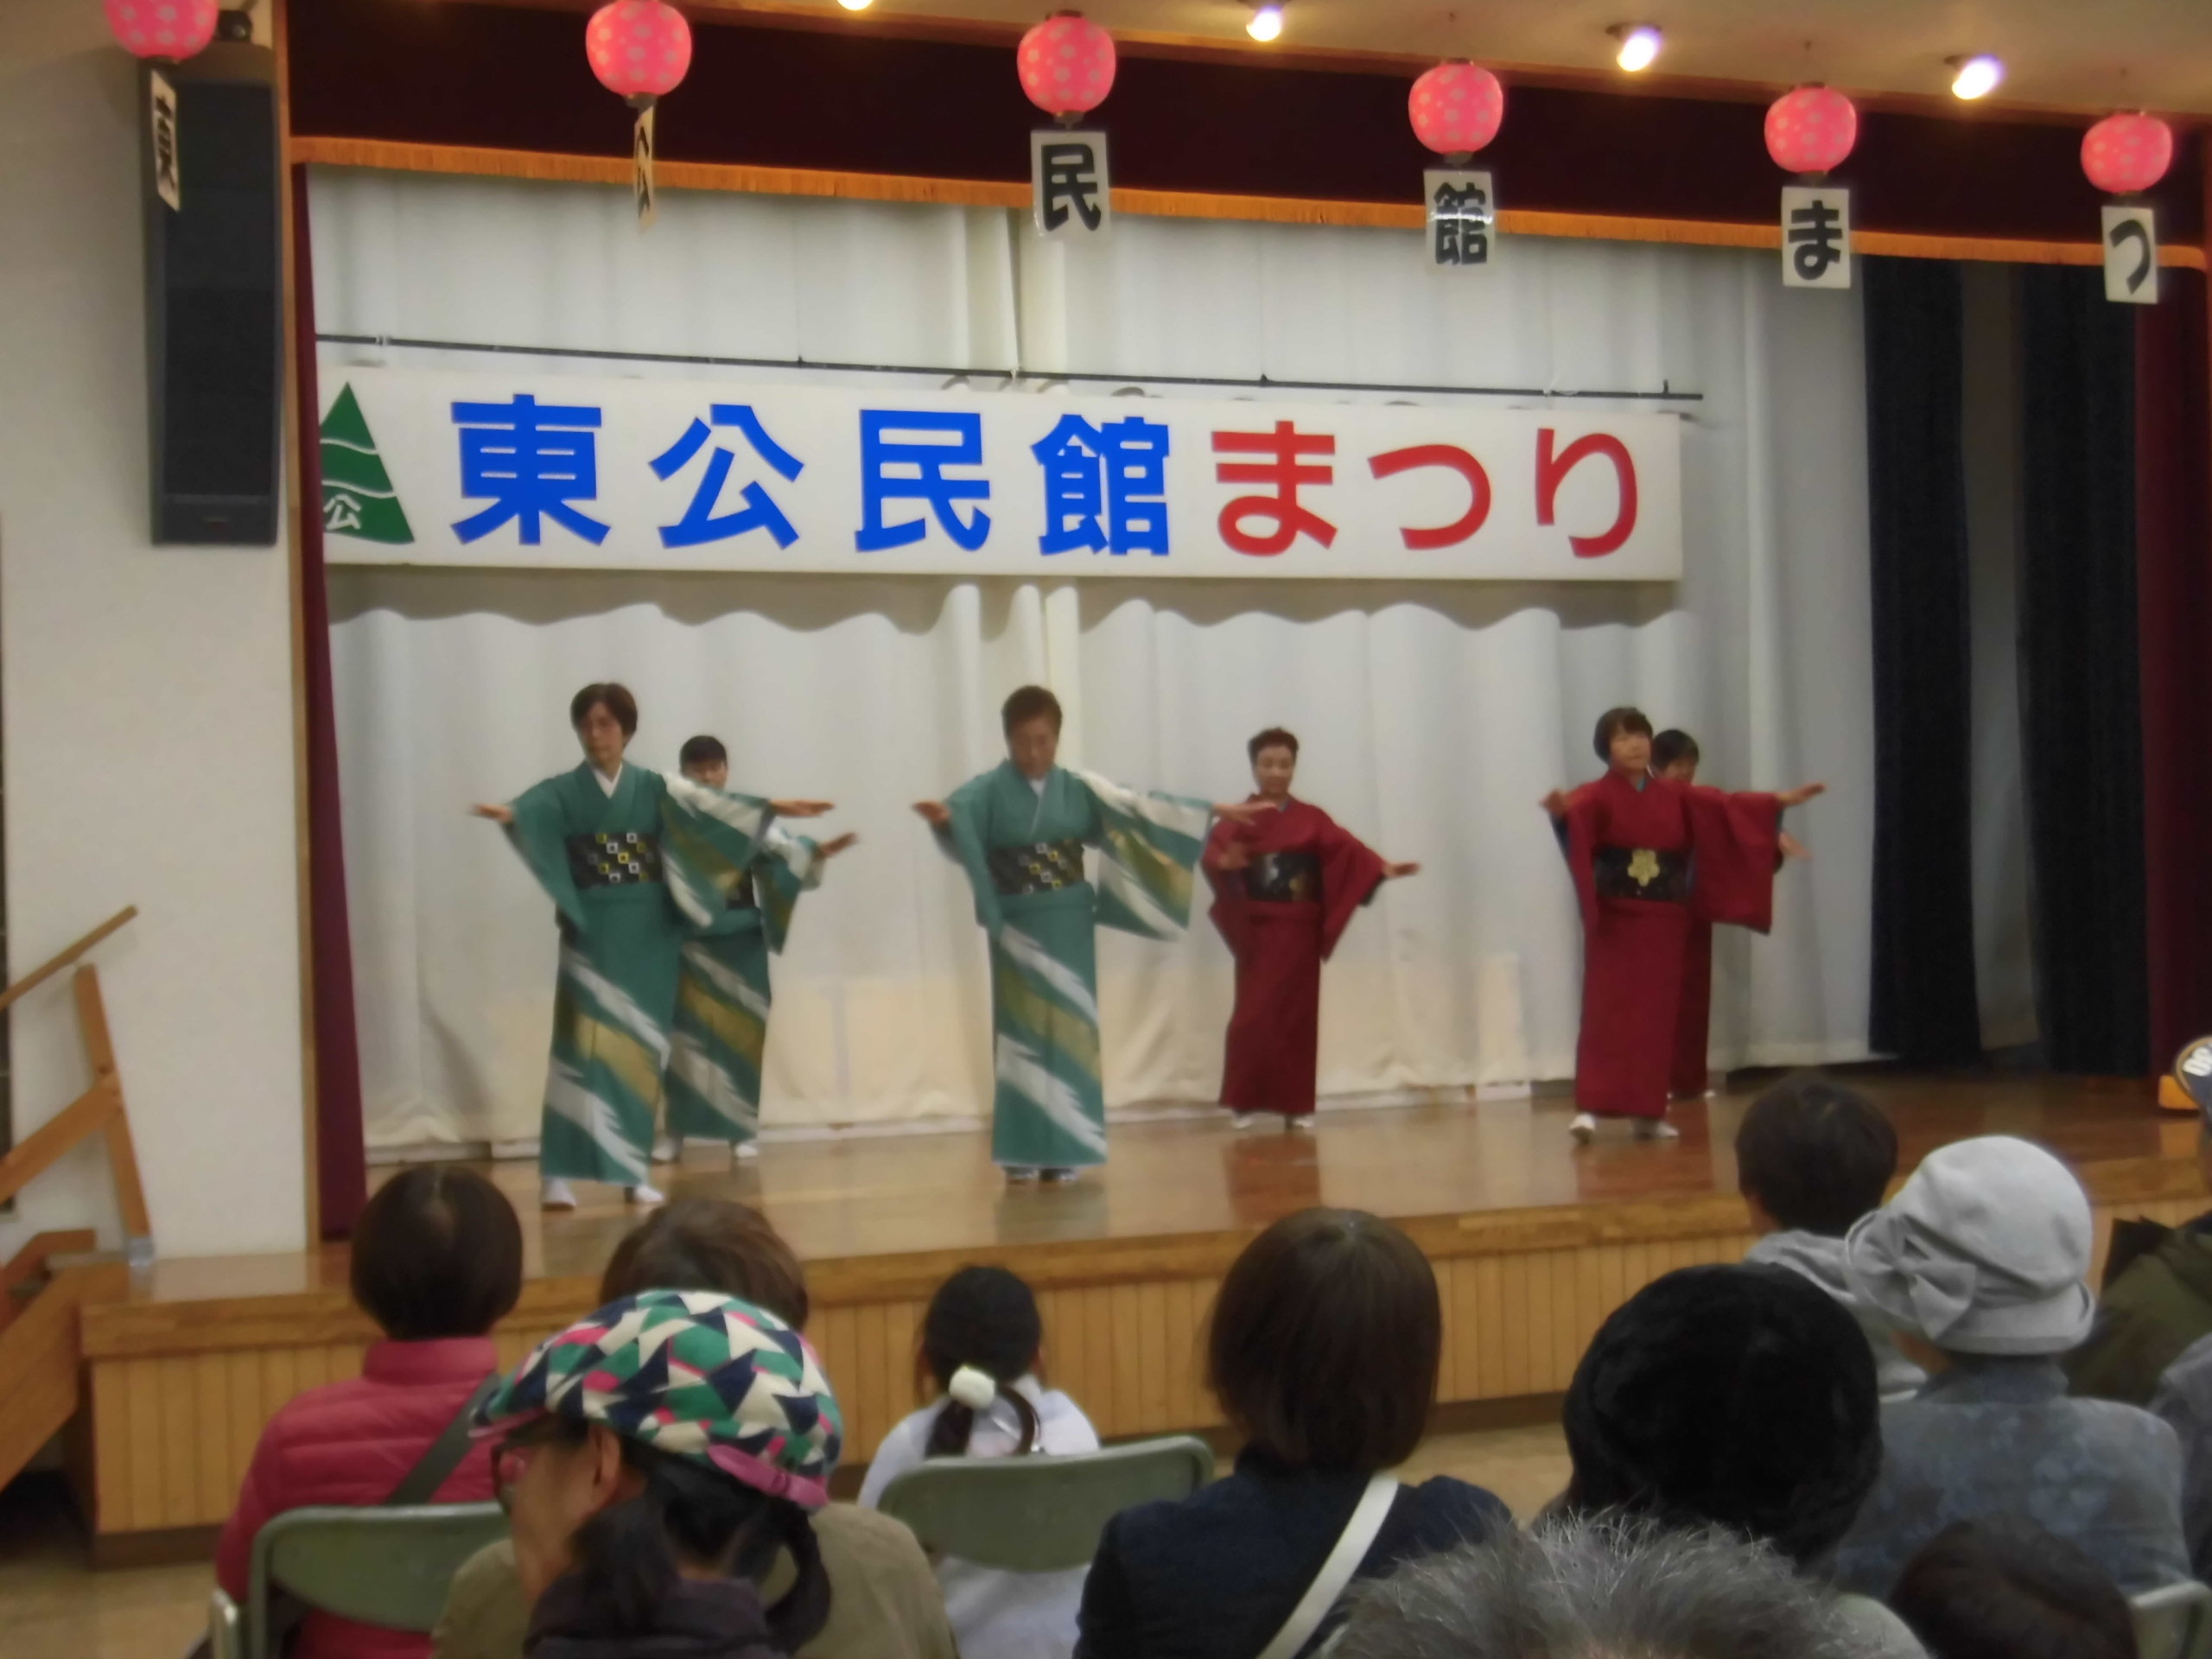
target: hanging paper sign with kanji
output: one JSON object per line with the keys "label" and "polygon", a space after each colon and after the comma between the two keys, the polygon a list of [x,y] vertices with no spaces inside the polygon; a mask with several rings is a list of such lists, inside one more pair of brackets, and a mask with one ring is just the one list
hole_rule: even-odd
{"label": "hanging paper sign with kanji", "polygon": [[2121,205],[2107,204],[2101,208],[2103,259],[2106,298],[2111,302],[2154,305],[2158,300],[2158,247],[2153,209],[2145,203]]}
{"label": "hanging paper sign with kanji", "polygon": [[1782,190],[1783,280],[1785,286],[1830,289],[1851,288],[1850,192],[1841,186],[1825,185],[1786,187]]}
{"label": "hanging paper sign with kanji", "polygon": [[149,130],[152,179],[156,195],[172,211],[181,211],[177,96],[172,84],[160,69],[149,66],[146,74]]}
{"label": "hanging paper sign with kanji", "polygon": [[776,385],[346,367],[326,362],[320,375],[332,398],[323,422],[326,556],[333,562],[932,575],[1668,581],[1681,574],[1679,423],[1673,415],[1514,409],[941,392],[837,385]]}
{"label": "hanging paper sign with kanji", "polygon": [[1032,130],[1033,215],[1039,234],[1047,238],[1089,240],[1109,232],[1112,219],[1107,135],[1103,130],[1071,130],[1053,127]]}
{"label": "hanging paper sign with kanji", "polygon": [[1491,263],[1494,249],[1496,204],[1490,171],[1432,168],[1424,173],[1429,264],[1437,270],[1483,270]]}

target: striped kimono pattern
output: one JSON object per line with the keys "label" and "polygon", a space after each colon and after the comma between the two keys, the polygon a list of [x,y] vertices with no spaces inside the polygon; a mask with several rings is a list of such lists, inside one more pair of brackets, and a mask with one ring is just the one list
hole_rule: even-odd
{"label": "striped kimono pattern", "polygon": [[[963,785],[948,799],[953,846],[969,878],[977,919],[990,938],[994,1019],[994,1160],[1008,1167],[1083,1167],[1104,1162],[1107,1147],[1096,994],[1096,929],[1100,924],[1154,938],[1173,938],[1187,925],[1196,863],[1203,847],[1210,811],[1205,802],[1131,790],[1093,773],[1055,767],[1038,787],[1008,762]],[[1080,849],[1097,849],[1097,881],[1085,879]]]}
{"label": "striped kimono pattern", "polygon": [[553,1024],[541,1129],[541,1173],[548,1179],[591,1179],[627,1185],[645,1182],[671,1054],[683,931],[714,919],[718,873],[749,864],[772,816],[767,804],[626,764],[611,794],[588,764],[532,787],[513,802],[510,839],[555,905],[560,939]]}

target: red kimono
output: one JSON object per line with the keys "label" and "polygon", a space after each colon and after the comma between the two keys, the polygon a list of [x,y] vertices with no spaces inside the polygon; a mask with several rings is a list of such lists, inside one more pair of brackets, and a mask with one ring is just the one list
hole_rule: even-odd
{"label": "red kimono", "polygon": [[1704,1096],[1710,1077],[1708,1057],[1713,963],[1713,922],[1694,908],[1686,931],[1683,976],[1669,1087],[1674,1096],[1694,1098]]}
{"label": "red kimono", "polygon": [[[1210,914],[1236,958],[1236,1002],[1227,1034],[1222,1104],[1236,1111],[1309,1116],[1315,1109],[1320,969],[1356,910],[1367,902],[1384,878],[1382,860],[1316,807],[1292,798],[1283,809],[1247,826],[1220,820],[1213,828],[1202,861],[1217,895]],[[1250,858],[1243,868],[1224,868],[1220,859],[1232,844],[1241,844]]]}
{"label": "red kimono", "polygon": [[1577,1109],[1594,1115],[1662,1116],[1683,1034],[1683,997],[1692,925],[1694,920],[1745,925],[1764,933],[1770,927],[1781,808],[1772,794],[1734,794],[1648,776],[1641,790],[1611,772],[1573,792],[1567,814],[1568,855],[1584,921],[1586,948],[1581,1024],[1577,1052]]}

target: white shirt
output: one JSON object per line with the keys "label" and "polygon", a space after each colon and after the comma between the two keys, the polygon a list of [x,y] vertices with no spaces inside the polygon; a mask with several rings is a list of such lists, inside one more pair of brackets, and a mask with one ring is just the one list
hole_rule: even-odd
{"label": "white shirt", "polygon": [[[1088,1567],[1040,1573],[1008,1573],[947,1557],[938,1560],[937,1572],[962,1659],[1066,1659],[1077,1642],[1077,1619]],[[893,1478],[922,1463],[931,1432],[947,1402],[941,1401],[905,1417],[887,1436],[868,1469],[858,1502],[874,1509]],[[1065,1455],[1099,1449],[1097,1433],[1078,1407],[1062,1392],[1043,1390],[1033,1376],[1026,1376],[1011,1385],[1030,1401],[1039,1418],[1039,1452]],[[1014,1407],[1001,1397],[979,1415],[969,1437],[969,1456],[1001,1457],[1014,1454],[1020,1440],[1020,1421]]]}
{"label": "white shirt", "polygon": [[601,771],[594,766],[592,769],[594,777],[600,785],[605,796],[611,798],[619,786],[623,766],[619,763],[613,774],[610,775]]}

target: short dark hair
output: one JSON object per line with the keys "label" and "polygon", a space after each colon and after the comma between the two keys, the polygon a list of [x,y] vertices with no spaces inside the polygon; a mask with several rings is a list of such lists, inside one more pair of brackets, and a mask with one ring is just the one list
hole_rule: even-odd
{"label": "short dark hair", "polygon": [[354,1300],[392,1340],[410,1341],[482,1336],[516,1306],[522,1285],[523,1247],[520,1224],[511,1202],[486,1176],[463,1166],[439,1163],[407,1168],[388,1179],[369,1199],[356,1222],[351,1243],[350,1287]]}
{"label": "short dark hair", "polygon": [[1697,1266],[1664,1274],[1605,1320],[1574,1372],[1561,1414],[1573,1471],[1565,1503],[1573,1512],[1592,1514],[1616,1509],[1674,1526],[1719,1525],[1767,1543],[1802,1565],[1821,1560],[1843,1539],[1880,1471],[1882,1453],[1875,1370],[1870,1344],[1853,1314],[1809,1281],[1783,1268]]}
{"label": "short dark hair", "polygon": [[1274,747],[1287,748],[1295,760],[1300,752],[1299,740],[1293,733],[1281,727],[1270,727],[1255,734],[1248,741],[1248,759],[1255,764],[1258,755],[1264,750]]}
{"label": "short dark hair", "polygon": [[1008,735],[1018,726],[1040,717],[1049,717],[1056,733],[1062,729],[1064,720],[1062,707],[1057,696],[1049,690],[1038,685],[1024,685],[1008,696],[1002,706],[1002,731]]}
{"label": "short dark hair", "polygon": [[[970,1265],[953,1273],[934,1294],[923,1321],[917,1357],[917,1387],[931,1395],[947,1389],[956,1372],[968,1365],[982,1370],[1000,1384],[1000,1396],[1011,1402],[1024,1428],[1020,1452],[1032,1450],[1040,1432],[1033,1406],[1008,1386],[1033,1369],[1044,1338],[1041,1317],[1031,1287],[1004,1267]],[[925,1456],[959,1455],[966,1452],[976,1413],[958,1402],[948,1401],[932,1427]]]}
{"label": "short dark hair", "polygon": [[1654,769],[1662,771],[1678,761],[1686,760],[1694,764],[1702,757],[1696,740],[1685,731],[1676,728],[1669,728],[1657,734],[1652,740],[1651,760]]}
{"label": "short dark hair", "polygon": [[1896,1130],[1878,1109],[1859,1093],[1816,1071],[1791,1074],[1761,1094],[1746,1111],[1736,1133],[1735,1149],[1739,1191],[1756,1200],[1783,1229],[1841,1238],[1859,1218],[1881,1205],[1899,1159]]}
{"label": "short dark hair", "polygon": [[728,1199],[693,1198],[677,1200],[652,1212],[619,1242],[603,1272],[598,1298],[602,1306],[647,1290],[721,1292],[766,1310],[797,1331],[804,1329],[811,1311],[802,1267],[794,1252],[759,1211]]}
{"label": "short dark hair", "polygon": [[590,683],[576,692],[570,703],[571,729],[580,728],[589,711],[595,706],[604,706],[620,725],[626,737],[634,737],[639,721],[639,710],[634,696],[626,687],[615,682]]}
{"label": "short dark hair", "polygon": [[728,764],[728,752],[720,739],[708,734],[699,734],[686,740],[679,752],[679,767],[687,769],[694,766],[715,764]]}
{"label": "short dark hair", "polygon": [[1208,1383],[1230,1422],[1258,1449],[1290,1465],[1372,1471],[1400,1464],[1418,1446],[1434,1399],[1441,1348],[1440,1303],[1431,1265],[1408,1236],[1389,1222],[1361,1211],[1314,1207],[1280,1219],[1248,1245],[1225,1274],[1212,1309],[1208,1336]]}
{"label": "short dark hair", "polygon": [[1633,706],[1620,706],[1607,710],[1598,721],[1593,735],[1593,747],[1597,756],[1600,760],[1611,762],[1611,743],[1615,736],[1624,732],[1642,734],[1648,738],[1653,736],[1653,728],[1648,717]]}
{"label": "short dark hair", "polygon": [[2018,1516],[1992,1514],[1954,1524],[1938,1534],[1906,1564],[1890,1594],[1890,1605],[1919,1638],[1932,1659],[2135,1659],[2138,1650],[2129,1605],[2111,1578],[2083,1549]]}

